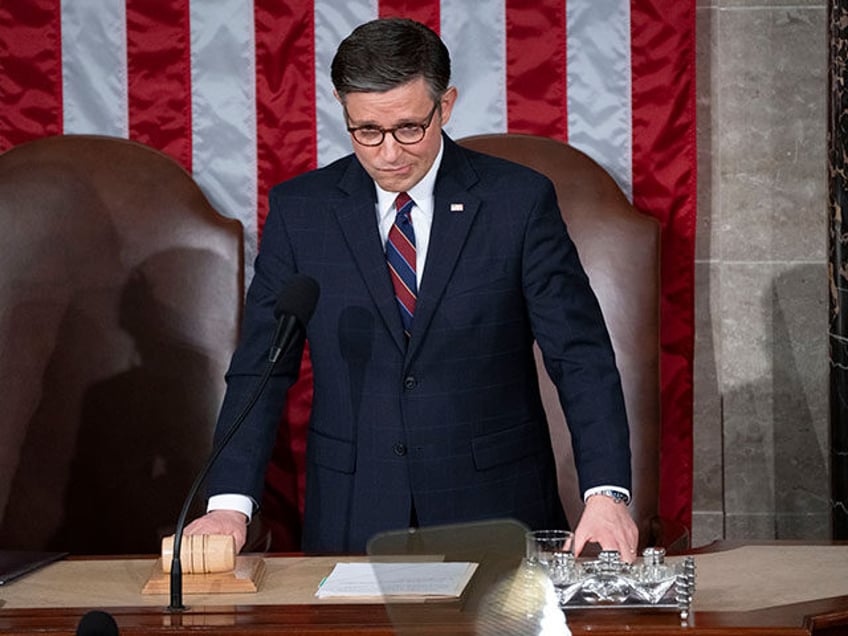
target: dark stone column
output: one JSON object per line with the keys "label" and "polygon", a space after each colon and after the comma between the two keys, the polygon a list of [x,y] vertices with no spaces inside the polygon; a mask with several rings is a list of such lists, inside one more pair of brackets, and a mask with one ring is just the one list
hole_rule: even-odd
{"label": "dark stone column", "polygon": [[848,539],[848,217],[848,119],[848,0],[830,0],[828,13],[829,35],[829,107],[828,130],[829,208],[829,319],[831,476],[832,530],[834,539]]}

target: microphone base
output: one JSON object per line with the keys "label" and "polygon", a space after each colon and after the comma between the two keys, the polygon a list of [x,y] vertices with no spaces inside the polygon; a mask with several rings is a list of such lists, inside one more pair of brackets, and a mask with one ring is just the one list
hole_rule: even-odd
{"label": "microphone base", "polygon": [[[226,572],[199,574],[192,574],[182,573],[182,588],[183,594],[208,594],[253,593],[257,592],[265,573],[266,568],[264,558],[260,556],[236,556],[234,569]],[[161,557],[155,562],[150,575],[142,590],[143,595],[170,595],[170,574],[163,572]],[[182,611],[182,609],[169,607],[169,611]]]}

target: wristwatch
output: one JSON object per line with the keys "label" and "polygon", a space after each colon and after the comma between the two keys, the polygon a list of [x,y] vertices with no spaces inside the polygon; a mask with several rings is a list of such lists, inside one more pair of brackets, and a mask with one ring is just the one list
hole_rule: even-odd
{"label": "wristwatch", "polygon": [[626,505],[630,503],[630,497],[623,493],[619,491],[611,489],[604,489],[593,492],[590,496],[600,495],[608,497],[613,499],[617,503],[625,504]]}

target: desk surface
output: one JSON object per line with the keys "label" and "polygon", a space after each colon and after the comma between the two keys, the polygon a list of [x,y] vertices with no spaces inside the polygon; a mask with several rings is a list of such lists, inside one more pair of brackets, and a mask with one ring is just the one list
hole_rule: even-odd
{"label": "desk surface", "polygon": [[[292,556],[267,558],[265,575],[256,594],[186,595],[187,613],[170,615],[165,608],[169,599],[163,596],[142,596],[140,591],[155,565],[153,559],[74,559],[56,563],[0,589],[0,631],[22,633],[73,633],[80,617],[90,609],[105,609],[114,615],[124,635],[170,631],[179,626],[205,631],[264,633],[451,634],[503,633],[503,615],[488,621],[468,611],[462,602],[405,604],[353,603],[314,598],[316,586],[338,561],[355,559]],[[748,634],[756,627],[756,634],[827,634],[848,633],[848,545],[777,545],[773,543],[695,555],[697,576],[692,618],[683,626],[674,611],[593,610],[569,611],[567,619],[573,633]]]}

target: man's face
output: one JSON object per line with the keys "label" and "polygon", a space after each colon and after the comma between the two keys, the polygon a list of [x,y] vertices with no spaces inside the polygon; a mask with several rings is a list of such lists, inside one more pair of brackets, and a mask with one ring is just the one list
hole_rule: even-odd
{"label": "man's face", "polygon": [[[377,146],[365,146],[352,139],[354,153],[369,175],[384,189],[391,192],[407,191],[420,181],[431,167],[439,151],[442,127],[448,122],[456,96],[456,90],[451,86],[440,99],[441,109],[436,108],[422,141],[410,145],[400,144],[391,133],[386,133],[381,144]],[[427,124],[427,115],[433,111],[433,101],[424,79],[418,78],[398,87],[382,93],[349,93],[344,101],[348,127],[355,128],[366,126],[387,129],[392,129],[405,124]]]}

